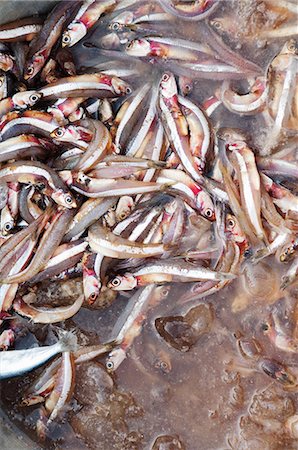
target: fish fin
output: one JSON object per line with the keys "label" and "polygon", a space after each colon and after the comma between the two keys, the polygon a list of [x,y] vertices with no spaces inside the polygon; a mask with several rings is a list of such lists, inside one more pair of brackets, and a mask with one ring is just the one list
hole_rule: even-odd
{"label": "fish fin", "polygon": [[293,280],[288,276],[284,276],[282,279],[282,281],[280,287],[281,290],[285,290],[292,282]]}
{"label": "fish fin", "polygon": [[172,186],[176,184],[178,182],[174,181],[172,183],[169,179],[169,182],[162,184],[160,184],[160,191],[165,191],[171,187]]}
{"label": "fish fin", "polygon": [[224,276],[222,277],[226,280],[233,280],[238,277],[237,276],[237,275],[230,273],[219,272],[221,276]]}
{"label": "fish fin", "polygon": [[163,168],[167,166],[167,163],[163,161],[153,160],[148,160],[148,165],[152,168],[158,168],[163,167]]}
{"label": "fish fin", "polygon": [[78,347],[77,337],[74,332],[70,331],[59,330],[58,334],[60,339],[59,341],[61,346],[61,352],[69,351],[72,352],[77,351]]}

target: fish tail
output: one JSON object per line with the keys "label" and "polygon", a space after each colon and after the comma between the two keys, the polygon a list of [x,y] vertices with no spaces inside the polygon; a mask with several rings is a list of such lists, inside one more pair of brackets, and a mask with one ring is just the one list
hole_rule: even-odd
{"label": "fish tail", "polygon": [[163,161],[154,160],[150,161],[149,159],[148,163],[149,167],[154,168],[162,167],[166,167],[167,165],[167,163]]}
{"label": "fish tail", "polygon": [[236,278],[236,275],[231,273],[227,273],[219,272],[218,275],[220,280],[232,280]]}
{"label": "fish tail", "polygon": [[61,331],[59,332],[60,338],[59,343],[61,350],[61,352],[64,352],[68,351],[73,352],[77,350],[78,346],[77,337],[74,332],[68,331]]}

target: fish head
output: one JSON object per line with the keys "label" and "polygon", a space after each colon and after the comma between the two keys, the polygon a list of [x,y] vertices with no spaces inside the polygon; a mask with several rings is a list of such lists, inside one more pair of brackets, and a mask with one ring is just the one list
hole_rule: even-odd
{"label": "fish head", "polygon": [[53,192],[51,196],[52,198],[57,204],[69,209],[76,208],[77,204],[74,198],[71,194],[70,192],[65,192],[61,190],[63,189],[58,189]]}
{"label": "fish head", "polygon": [[121,221],[125,219],[130,213],[134,205],[134,202],[132,197],[128,196],[124,196],[119,199],[115,212],[117,221]]}
{"label": "fish head", "polygon": [[37,54],[25,65],[24,72],[24,78],[26,81],[30,80],[36,76],[43,66],[45,62],[45,57],[41,54]]}
{"label": "fish head", "polygon": [[122,31],[125,27],[125,24],[121,23],[122,22],[113,21],[113,22],[109,24],[108,29],[112,30],[114,32],[118,32]]}
{"label": "fish head", "polygon": [[150,42],[143,38],[141,39],[135,39],[129,42],[126,46],[125,50],[127,54],[132,56],[139,57],[143,57],[150,56],[151,50]]}
{"label": "fish head", "polygon": [[150,301],[150,303],[152,306],[157,305],[162,301],[166,299],[168,296],[170,292],[172,286],[164,284],[166,285],[156,286],[155,286],[154,290],[152,293],[152,298]]}
{"label": "fish head", "polygon": [[59,171],[59,176],[67,186],[69,186],[73,184],[73,176],[71,171],[69,170]]}
{"label": "fish head", "polygon": [[105,365],[108,372],[113,372],[118,368],[125,358],[126,357],[126,353],[125,352],[122,348],[119,347],[112,350],[107,357]]}
{"label": "fish head", "polygon": [[57,128],[53,130],[50,134],[50,136],[54,139],[59,141],[64,140],[64,137],[67,131],[67,128],[63,127],[57,127]]}
{"label": "fish head", "polygon": [[235,216],[231,214],[227,214],[225,222],[225,231],[230,237],[234,242],[241,243],[245,241],[246,241],[246,237],[240,226],[239,222]]}
{"label": "fish head", "polygon": [[12,56],[4,53],[0,53],[0,69],[4,71],[5,72],[12,70],[14,64],[14,60]]}
{"label": "fish head", "polygon": [[193,80],[185,76],[179,76],[178,85],[179,83],[179,88],[182,94],[182,95],[186,96],[190,94],[193,89]]}
{"label": "fish head", "polygon": [[177,86],[174,75],[170,73],[167,72],[163,74],[163,75],[160,82],[160,91],[162,96],[168,99],[173,97],[177,95],[178,94],[177,87]]}
{"label": "fish head", "polygon": [[270,315],[268,319],[269,320],[264,321],[261,325],[261,330],[263,333],[263,334],[268,336],[272,338],[274,338],[274,326],[272,318],[272,315]]}
{"label": "fish head", "polygon": [[112,77],[111,82],[114,92],[118,95],[127,95],[131,93],[132,91],[132,90],[128,83],[121,79],[117,77]]}
{"label": "fish head", "polygon": [[88,187],[91,181],[91,178],[84,173],[80,171],[74,174],[73,173],[73,177],[74,183],[76,183],[83,186]]}
{"label": "fish head", "polygon": [[7,350],[14,342],[15,338],[15,334],[13,330],[12,329],[8,329],[3,331],[0,336],[0,350]]}
{"label": "fish head", "polygon": [[100,285],[99,281],[95,275],[91,274],[89,270],[84,268],[83,275],[83,282],[84,292],[85,298],[90,305],[94,303],[98,296],[100,291]]}
{"label": "fish head", "polygon": [[26,108],[30,106],[34,106],[42,97],[42,94],[32,90],[33,91],[29,91],[19,92],[13,95],[12,99],[14,104],[18,107],[21,108]]}
{"label": "fish head", "polygon": [[116,217],[115,210],[111,209],[109,209],[107,213],[103,216],[103,221],[104,219],[105,226],[109,227],[113,227],[116,223],[117,222]]}
{"label": "fish head", "polygon": [[134,18],[134,13],[131,11],[125,11],[118,15],[117,15],[109,25],[108,28],[114,31],[118,31],[122,29],[124,25],[130,24],[133,22]]}
{"label": "fish head", "polygon": [[6,218],[5,216],[3,221],[1,216],[1,224],[0,228],[1,234],[2,236],[6,236],[10,233],[14,226],[14,220],[9,214]]}
{"label": "fish head", "polygon": [[227,149],[231,151],[237,151],[241,150],[245,148],[247,148],[247,144],[244,141],[240,140],[236,140],[228,144],[227,145]]}
{"label": "fish head", "polygon": [[113,290],[121,291],[122,290],[130,290],[134,289],[137,285],[137,281],[135,277],[133,275],[129,274],[124,274],[126,275],[118,275],[112,279],[108,282],[107,287]]}
{"label": "fish head", "polygon": [[153,362],[154,368],[163,373],[166,374],[170,373],[172,369],[172,365],[171,361],[170,356],[166,351],[162,350],[158,351],[155,358]]}
{"label": "fish head", "polygon": [[71,23],[68,27],[68,29],[63,33],[62,38],[62,48],[67,47],[71,47],[81,40],[87,33],[87,29],[86,27],[83,23],[79,22],[74,22],[76,23]]}
{"label": "fish head", "polygon": [[71,125],[63,127],[59,127],[53,130],[50,134],[50,136],[54,139],[59,142],[70,142],[75,143],[80,140],[82,139],[82,137],[80,131],[76,126]]}
{"label": "fish head", "polygon": [[212,28],[214,28],[217,32],[221,33],[226,32],[226,30],[225,23],[226,23],[224,18],[220,17],[216,17],[216,18],[210,20],[209,22]]}
{"label": "fish head", "polygon": [[295,39],[291,38],[285,43],[280,52],[279,55],[298,55],[298,47],[297,43]]}
{"label": "fish head", "polygon": [[71,122],[75,122],[79,120],[80,120],[85,117],[85,112],[83,108],[81,107],[80,107],[74,111],[68,116],[68,120]]}
{"label": "fish head", "polygon": [[227,145],[232,144],[235,142],[246,142],[246,137],[242,130],[234,128],[224,127],[219,129],[218,133],[218,137],[227,143],[225,144]]}
{"label": "fish head", "polygon": [[216,217],[215,212],[215,208],[211,198],[207,192],[203,190],[202,190],[197,194],[196,199],[196,205],[199,210],[201,215],[210,221],[215,221]]}

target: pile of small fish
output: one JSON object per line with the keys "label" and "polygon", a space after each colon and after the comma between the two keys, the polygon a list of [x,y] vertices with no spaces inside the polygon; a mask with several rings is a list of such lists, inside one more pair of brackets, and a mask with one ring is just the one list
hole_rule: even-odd
{"label": "pile of small fish", "polygon": [[[279,50],[265,69],[240,55],[224,40],[226,21],[216,17],[222,6],[220,0],[183,1],[85,0],[59,2],[44,20],[38,17],[26,18],[0,27],[0,289],[1,350],[7,350],[17,337],[10,321],[18,314],[37,324],[59,323],[74,316],[81,307],[94,304],[99,296],[110,290],[123,292],[135,289],[107,344],[78,348],[74,334],[66,331],[54,346],[23,350],[12,350],[0,353],[0,379],[21,375],[62,353],[50,363],[24,396],[24,405],[43,404],[37,426],[39,436],[45,436],[49,427],[72,396],[76,365],[105,354],[107,370],[115,371],[125,358],[136,336],[140,335],[147,312],[183,283],[186,288],[178,303],[191,306],[231,284],[246,267],[272,255],[282,264],[290,261],[280,281],[280,289],[289,289],[297,282],[298,264],[297,128],[298,120],[298,46],[291,36],[297,17],[297,5],[289,1],[265,3],[276,23],[274,31],[263,29],[261,33],[251,32],[264,47],[269,39],[277,40]],[[74,277],[82,277],[83,293],[70,306],[41,306],[32,303],[30,293],[46,280],[59,282]],[[219,110],[222,117],[256,116],[269,132],[259,141],[241,129],[224,127],[214,118]],[[198,27],[201,39],[194,41],[169,33],[179,24]],[[194,97],[196,87],[204,86],[207,80],[214,80],[214,94],[199,103]],[[85,54],[84,66],[78,64]]]}

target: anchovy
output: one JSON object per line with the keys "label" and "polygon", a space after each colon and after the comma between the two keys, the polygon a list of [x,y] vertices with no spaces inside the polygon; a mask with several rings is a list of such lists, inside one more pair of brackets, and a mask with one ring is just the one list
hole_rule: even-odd
{"label": "anchovy", "polygon": [[38,248],[29,265],[19,273],[2,278],[2,276],[0,282],[10,284],[23,282],[28,280],[38,273],[42,269],[44,268],[51,258],[54,252],[59,245],[64,235],[71,218],[72,212],[66,209],[55,213],[52,218],[51,222],[40,241]]}
{"label": "anchovy", "polygon": [[180,261],[173,260],[173,261],[168,260],[157,263],[150,263],[145,266],[130,273],[125,273],[123,276],[119,275],[111,280],[108,285],[111,289],[122,290],[130,290],[137,286],[142,286],[153,283],[178,282],[201,281],[207,280],[210,281],[226,281],[234,279],[235,275],[227,273],[216,272],[202,267],[195,267],[191,264]]}
{"label": "anchovy", "polygon": [[40,156],[45,155],[46,149],[42,142],[36,137],[32,135],[23,135],[25,134],[7,139],[0,143],[0,162],[8,161],[12,159],[21,159],[28,156]]}
{"label": "anchovy", "polygon": [[86,229],[98,220],[107,212],[109,208],[116,204],[116,197],[112,197],[105,199],[101,198],[93,199],[89,199],[82,205],[80,209],[70,223],[69,227],[64,236],[64,241],[70,240],[77,236],[81,235]]}
{"label": "anchovy", "polygon": [[63,98],[82,97],[105,98],[122,96],[131,93],[131,89],[128,83],[121,79],[115,76],[110,76],[103,73],[96,73],[92,74],[88,74],[73,76],[75,77],[62,78],[57,81],[39,89],[38,92],[42,95],[44,100],[51,100]]}
{"label": "anchovy", "polygon": [[63,333],[59,341],[54,345],[23,350],[12,350],[0,353],[0,379],[6,379],[22,375],[33,370],[42,365],[60,353],[76,350],[77,345],[76,336],[69,332],[63,332]]}
{"label": "anchovy", "polygon": [[35,37],[31,42],[24,71],[24,80],[30,80],[38,74],[47,60],[53,47],[59,38],[65,23],[70,18],[77,8],[79,4],[76,2],[62,1],[57,4],[48,16],[42,27],[41,31]]}
{"label": "anchovy", "polygon": [[42,27],[42,19],[37,17],[31,18],[33,17],[28,17],[11,22],[0,26],[0,42],[28,41],[30,41],[35,37],[37,33],[39,33]]}
{"label": "anchovy", "polygon": [[88,31],[99,19],[101,15],[112,8],[116,4],[116,0],[108,0],[99,2],[95,0],[85,0],[76,15],[72,22],[68,25],[62,36],[62,46],[65,47],[65,46],[70,47],[78,42],[86,35]]}
{"label": "anchovy", "polygon": [[35,323],[45,323],[43,324],[61,322],[70,318],[74,316],[78,312],[82,305],[84,301],[84,295],[80,295],[75,301],[74,303],[68,306],[64,306],[53,308],[41,307],[37,308],[32,305],[26,304],[23,300],[19,298],[14,302],[13,306],[16,312],[21,315],[30,319]]}
{"label": "anchovy", "polygon": [[130,258],[128,257],[141,258],[161,255],[165,251],[165,247],[161,244],[145,244],[132,242],[119,236],[117,236],[97,223],[90,227],[88,234],[89,245],[94,252],[99,253],[103,255],[121,259]]}
{"label": "anchovy", "polygon": [[23,183],[41,186],[45,193],[49,193],[54,200],[59,204],[67,208],[76,208],[76,202],[57,173],[52,169],[44,164],[36,161],[18,161],[9,164],[0,169],[0,179],[7,182],[16,181]]}

